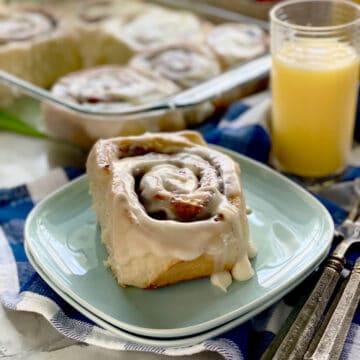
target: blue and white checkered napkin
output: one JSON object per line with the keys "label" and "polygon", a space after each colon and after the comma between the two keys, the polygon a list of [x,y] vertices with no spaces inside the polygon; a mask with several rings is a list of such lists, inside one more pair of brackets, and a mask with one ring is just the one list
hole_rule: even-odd
{"label": "blue and white checkered napkin", "polygon": [[[82,173],[83,171],[69,168],[55,170],[46,176],[26,185],[10,189],[0,190],[0,298],[2,303],[10,309],[36,312],[41,314],[59,331],[66,336],[80,341],[110,349],[154,352],[174,356],[195,354],[206,350],[220,353],[227,359],[258,359],[270,343],[299,299],[312,287],[317,276],[315,273],[278,303],[246,323],[216,338],[194,346],[176,349],[164,349],[134,344],[122,341],[110,332],[99,327],[80,314],[52,291],[33,269],[25,255],[23,243],[23,229],[26,216],[36,203],[52,191]],[[270,104],[269,99],[265,98],[253,106],[251,101],[234,103],[221,120],[202,125],[199,129],[204,135],[208,142],[228,147],[263,162],[268,160],[271,143],[267,129],[267,114]],[[360,349],[360,311],[358,310],[343,352],[342,359],[359,359]],[[340,224],[348,214],[346,210],[324,200],[325,205],[333,216],[335,223]],[[343,188],[350,188],[353,179],[360,176],[360,168],[349,168]],[[353,254],[353,259],[358,255]]]}

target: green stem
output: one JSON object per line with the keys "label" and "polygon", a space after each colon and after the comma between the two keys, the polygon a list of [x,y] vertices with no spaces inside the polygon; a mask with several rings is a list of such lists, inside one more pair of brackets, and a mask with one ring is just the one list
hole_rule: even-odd
{"label": "green stem", "polygon": [[42,138],[48,138],[48,136],[40,131],[34,128],[21,120],[14,115],[2,109],[0,109],[0,129],[9,131],[17,133],[24,135]]}

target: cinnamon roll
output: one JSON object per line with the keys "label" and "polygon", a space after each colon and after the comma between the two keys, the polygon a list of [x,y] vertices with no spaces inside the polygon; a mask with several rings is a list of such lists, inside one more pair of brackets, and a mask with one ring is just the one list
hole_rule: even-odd
{"label": "cinnamon roll", "polygon": [[235,65],[263,54],[268,50],[268,37],[265,31],[257,25],[253,24],[226,23],[215,27],[209,31],[206,42],[218,57],[224,69],[234,65]]}
{"label": "cinnamon roll", "polygon": [[155,72],[177,84],[180,88],[184,89],[189,88],[217,75],[221,72],[219,64],[210,51],[203,47],[191,45],[179,44],[156,48],[146,52],[141,53],[133,58],[130,64],[137,68]]}
{"label": "cinnamon roll", "polygon": [[103,27],[105,22],[112,18],[116,17],[120,21],[124,21],[135,16],[146,9],[156,7],[149,4],[145,4],[140,1],[124,0],[94,0],[92,1],[84,1],[80,2],[75,10],[74,24],[76,36],[82,57],[83,67],[89,67],[102,64],[125,64],[131,58],[134,53],[131,49],[115,40],[104,31]]}
{"label": "cinnamon roll", "polygon": [[[0,68],[35,84],[44,87],[48,87],[52,85],[57,78],[69,72],[77,69],[81,66],[79,53],[75,42],[71,34],[65,21],[61,19],[54,14],[45,10],[36,8],[20,8],[0,7]],[[2,87],[0,93],[0,100],[5,101],[10,100],[12,96],[9,89]]]}
{"label": "cinnamon roll", "polygon": [[243,191],[241,184],[239,167],[230,157],[208,147],[200,135],[195,132],[185,131],[177,133],[147,134],[141,136],[123,137],[106,140],[99,140],[92,149],[87,160],[87,170],[94,207],[101,229],[101,238],[109,254],[107,262],[119,284],[123,286],[133,286],[143,288],[155,288],[187,280],[213,275],[215,284],[219,282],[219,276],[215,275],[228,270],[238,280],[248,280],[254,273],[248,258],[255,255],[255,250],[249,239],[249,232]]}
{"label": "cinnamon roll", "polygon": [[[131,60],[130,65],[136,68],[154,72],[167,79],[175,83],[182,89],[190,88],[219,74],[221,70],[218,62],[210,50],[205,47],[200,45],[175,44],[157,48],[155,49],[140,53]],[[204,103],[189,109],[183,110],[184,117],[189,126],[193,126],[201,123],[211,115],[215,109],[213,105],[209,102]]]}
{"label": "cinnamon roll", "polygon": [[[60,79],[53,87],[51,91],[58,98],[94,109],[101,110],[111,109],[120,111],[134,106],[147,104],[156,102],[179,91],[178,87],[173,83],[154,74],[118,65],[105,65],[72,73]],[[183,129],[186,125],[182,115],[177,111],[161,111],[132,115],[90,115],[71,110],[62,106],[51,103],[44,103],[42,107],[45,124],[49,132],[56,136],[70,141],[88,149],[98,138],[107,138],[122,135],[130,135],[139,134],[149,131],[172,131]]]}
{"label": "cinnamon roll", "polygon": [[111,38],[114,42],[134,53],[156,48],[160,46],[182,43],[199,44],[205,40],[205,33],[210,25],[202,21],[195,15],[185,11],[174,11],[159,7],[157,8],[150,8],[128,17],[117,17],[110,20],[104,25],[104,30],[109,39]]}

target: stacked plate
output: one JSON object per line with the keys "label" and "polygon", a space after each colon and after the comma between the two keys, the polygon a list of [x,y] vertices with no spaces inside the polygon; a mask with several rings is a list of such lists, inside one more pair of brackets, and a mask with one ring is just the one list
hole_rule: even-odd
{"label": "stacked plate", "polygon": [[106,251],[100,240],[99,232],[88,189],[88,178],[84,176],[67,185],[37,205],[27,219],[25,234],[27,255],[33,266],[53,290],[80,312],[100,326],[113,332],[125,340],[151,345],[167,347],[189,346],[221,334],[244,322],[275,302],[299,283],[323,260],[329,249],[333,233],[333,222],[325,208],[313,197],[297,185],[265,166],[227,150],[217,148],[233,157],[242,167],[242,178],[247,204],[252,210],[249,219],[251,236],[258,249],[258,254],[252,261],[257,275],[247,282],[234,282],[226,293],[210,284],[209,279],[200,279],[153,290],[120,287],[104,264],[107,256]]}

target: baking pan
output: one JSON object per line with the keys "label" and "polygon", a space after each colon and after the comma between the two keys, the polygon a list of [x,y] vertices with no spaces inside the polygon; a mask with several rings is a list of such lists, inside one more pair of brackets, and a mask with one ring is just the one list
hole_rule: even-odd
{"label": "baking pan", "polygon": [[[239,94],[242,89],[247,89],[244,93],[257,90],[258,85],[263,87],[268,77],[271,66],[271,58],[269,53],[246,62],[224,71],[219,75],[214,77],[195,86],[177,93],[158,102],[139,106],[133,106],[121,109],[101,109],[77,104],[60,98],[55,96],[48,90],[35,85],[25,80],[4,71],[0,71],[0,82],[10,86],[18,91],[41,101],[47,101],[67,107],[69,109],[82,113],[94,115],[129,115],[162,110],[181,108],[191,108],[202,103],[216,99],[228,93]],[[262,27],[263,29],[268,30],[268,23],[264,21],[247,16],[198,1],[193,1],[157,0],[155,1],[148,1],[165,7],[188,10],[214,23],[231,22],[253,23]]]}

